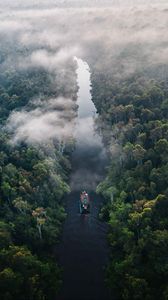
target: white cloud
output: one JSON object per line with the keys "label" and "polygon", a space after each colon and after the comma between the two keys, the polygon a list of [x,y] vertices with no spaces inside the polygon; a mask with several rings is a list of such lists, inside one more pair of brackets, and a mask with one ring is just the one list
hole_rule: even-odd
{"label": "white cloud", "polygon": [[32,28],[30,23],[26,22],[27,21],[20,22],[20,20],[3,20],[1,21],[0,22],[0,33],[7,34],[19,32],[23,31],[21,32],[24,32],[26,30],[31,30],[31,28]]}
{"label": "white cloud", "polygon": [[22,68],[37,67],[41,67],[50,72],[58,71],[57,69],[59,66],[59,70],[64,67],[67,63],[68,61],[72,61],[75,55],[79,55],[80,51],[78,47],[64,47],[66,48],[62,48],[56,52],[50,52],[46,50],[36,50],[29,56],[25,58],[20,59],[19,63],[19,67]]}
{"label": "white cloud", "polygon": [[38,107],[29,110],[13,111],[10,116],[7,122],[7,128],[12,134],[12,143],[18,143],[24,141],[29,144],[34,144],[45,143],[53,139],[65,140],[72,136],[74,128],[75,110],[75,104],[72,100],[63,98],[59,98],[55,99],[51,99],[43,102],[39,100],[36,100],[31,104],[38,105]]}

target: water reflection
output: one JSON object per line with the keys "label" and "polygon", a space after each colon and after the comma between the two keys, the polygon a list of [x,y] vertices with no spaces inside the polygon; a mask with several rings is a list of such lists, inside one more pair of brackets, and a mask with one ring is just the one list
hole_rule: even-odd
{"label": "water reflection", "polygon": [[78,68],[77,69],[77,82],[79,87],[78,94],[78,103],[79,107],[78,112],[78,117],[79,119],[83,118],[92,117],[96,113],[96,109],[92,101],[90,100],[92,99],[91,92],[91,78],[90,69],[87,63],[80,59],[76,57],[74,58],[77,63]]}
{"label": "water reflection", "polygon": [[[102,178],[104,172],[104,168],[106,160],[106,154],[100,138],[95,132],[94,127],[94,117],[96,110],[94,105],[91,100],[91,92],[90,71],[88,65],[80,59],[75,58],[78,65],[77,73],[79,89],[78,96],[78,102],[79,108],[75,134],[76,140],[76,148],[73,154],[72,163],[72,170],[71,183],[72,193],[65,198],[67,216],[63,230],[62,241],[60,245],[59,254],[60,263],[64,270],[63,277],[63,286],[59,300],[109,300],[108,292],[105,286],[104,281],[105,274],[103,269],[108,261],[108,248],[106,239],[107,233],[107,224],[100,222],[98,217],[98,213],[102,204],[102,199],[94,193],[97,184]],[[81,215],[79,211],[79,203],[80,191],[85,189],[89,192],[91,208],[89,215]]]}
{"label": "water reflection", "polygon": [[91,78],[90,69],[87,63],[80,59],[76,57],[74,58],[77,63],[77,80],[79,88],[78,95],[78,100],[77,102],[79,107],[78,112],[78,117],[77,121],[75,134],[76,142],[76,148],[73,154],[73,159],[72,163],[73,167],[73,170],[71,178],[71,186],[72,190],[80,190],[84,188],[88,190],[95,190],[95,189],[100,180],[101,181],[105,164],[106,157],[106,153],[101,140],[100,136],[96,133],[94,124],[94,120],[96,116],[96,109],[92,101],[91,90]]}

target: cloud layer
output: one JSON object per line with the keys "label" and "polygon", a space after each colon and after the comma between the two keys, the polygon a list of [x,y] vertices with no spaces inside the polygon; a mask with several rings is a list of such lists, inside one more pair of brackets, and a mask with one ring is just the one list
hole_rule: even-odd
{"label": "cloud layer", "polygon": [[60,98],[55,99],[50,99],[46,101],[35,100],[31,104],[37,107],[28,110],[24,109],[20,111],[16,111],[12,112],[8,120],[7,129],[13,133],[12,143],[18,143],[22,141],[26,142],[29,144],[38,144],[47,142],[54,139],[63,140],[67,140],[72,136],[74,128],[74,123],[76,106],[72,100],[68,99]]}
{"label": "cloud layer", "polygon": [[[87,7],[89,1],[81,1],[85,7],[81,8],[77,7],[77,1],[64,2],[60,1],[16,1],[8,0],[7,2],[1,1],[0,6],[0,37],[2,42],[9,44],[8,48],[11,50],[5,62],[3,62],[4,69],[13,64],[17,70],[39,68],[48,72],[52,77],[58,90],[59,85],[63,85],[64,89],[72,90],[71,81],[72,73],[69,73],[68,64],[73,61],[73,57],[77,56],[82,58],[90,63],[94,63],[99,70],[108,72],[114,76],[118,76],[122,77],[129,76],[138,70],[142,70],[168,64],[168,32],[167,28],[168,24],[167,18],[168,10],[168,4],[164,1],[100,1],[92,1],[93,4],[97,3],[97,6]],[[72,120],[73,108],[66,112],[66,106],[69,107],[70,99],[66,96],[61,99],[65,111],[59,111],[52,106],[59,102],[60,98],[47,100],[33,108],[26,107],[19,111],[11,113],[7,125],[10,130],[14,129],[13,141],[18,142],[22,140],[29,142],[40,142],[46,139],[46,135],[49,139],[62,136],[68,136],[73,128]],[[68,8],[66,8],[67,3],[71,3]],[[67,115],[72,117],[70,122]],[[110,7],[105,7],[106,3]],[[12,47],[16,50],[12,52]],[[104,7],[98,4],[104,4]]]}

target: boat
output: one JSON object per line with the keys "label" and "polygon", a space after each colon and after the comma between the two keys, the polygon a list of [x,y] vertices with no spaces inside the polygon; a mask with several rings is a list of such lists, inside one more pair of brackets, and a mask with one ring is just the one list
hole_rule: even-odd
{"label": "boat", "polygon": [[80,211],[81,215],[83,213],[89,213],[90,211],[90,202],[88,193],[86,191],[82,191],[84,192],[81,192],[80,197]]}

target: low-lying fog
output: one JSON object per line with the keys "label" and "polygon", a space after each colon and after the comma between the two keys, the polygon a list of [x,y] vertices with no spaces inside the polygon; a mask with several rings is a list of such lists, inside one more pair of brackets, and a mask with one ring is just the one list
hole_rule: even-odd
{"label": "low-lying fog", "polygon": [[[0,24],[1,56],[3,56],[3,51],[8,53],[5,58],[1,63],[1,73],[13,68],[20,72],[32,69],[40,68],[48,72],[51,76],[57,87],[64,84],[64,88],[71,89],[71,84],[72,72],[69,73],[67,67],[70,61],[73,65],[73,57],[76,56],[89,63],[94,62],[99,70],[106,72],[114,73],[123,78],[133,74],[138,69],[142,70],[149,66],[158,66],[168,64],[168,6],[167,1],[121,1],[79,1],[83,4],[81,8],[77,5],[77,1],[19,1],[13,1],[1,1],[0,6]],[[69,137],[73,132],[75,115],[74,106],[74,99],[69,99],[69,97],[60,95],[54,99],[53,98],[41,100],[41,95],[35,99],[30,99],[30,104],[18,111],[12,111],[7,123],[7,128],[13,131],[12,142],[17,143],[23,140],[33,144],[49,140],[53,138]],[[64,109],[60,111],[56,106],[61,104]],[[88,2],[92,4],[92,8],[88,6]],[[104,7],[99,4],[106,4]]]}

